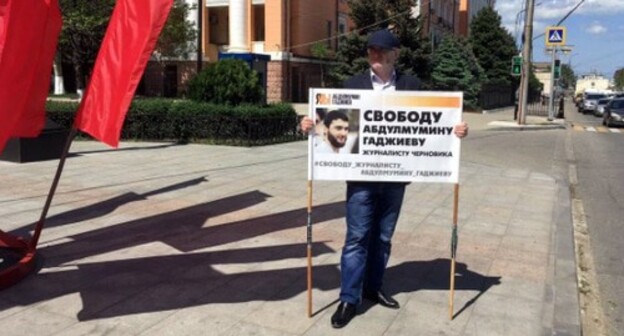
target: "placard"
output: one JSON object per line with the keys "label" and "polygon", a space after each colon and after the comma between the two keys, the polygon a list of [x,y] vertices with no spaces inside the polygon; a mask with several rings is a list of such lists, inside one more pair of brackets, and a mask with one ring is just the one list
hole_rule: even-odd
{"label": "placard", "polygon": [[382,91],[339,89],[310,89],[310,117],[316,125],[310,134],[308,179],[317,180],[378,181],[399,182],[429,182],[458,183],[461,139],[454,135],[454,126],[462,121],[463,92],[395,91]]}

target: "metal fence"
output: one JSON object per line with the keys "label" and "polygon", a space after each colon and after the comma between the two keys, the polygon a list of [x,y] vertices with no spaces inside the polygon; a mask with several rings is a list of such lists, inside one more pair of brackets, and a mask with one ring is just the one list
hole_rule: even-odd
{"label": "metal fence", "polygon": [[504,85],[484,85],[479,95],[479,99],[478,104],[483,109],[491,109],[501,107],[510,106],[514,104],[514,92],[512,86]]}
{"label": "metal fence", "polygon": [[[127,140],[192,142],[209,143],[242,146],[257,146],[305,139],[306,137],[299,129],[300,116],[255,116],[241,117],[230,115],[208,115],[160,114],[135,112],[127,115],[121,134],[121,138]],[[57,112],[47,112],[50,118],[65,128],[71,128],[74,117],[73,113]]]}

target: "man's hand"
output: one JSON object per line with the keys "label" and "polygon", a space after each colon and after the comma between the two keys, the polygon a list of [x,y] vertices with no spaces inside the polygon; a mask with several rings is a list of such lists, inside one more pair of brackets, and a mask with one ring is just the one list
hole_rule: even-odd
{"label": "man's hand", "polygon": [[454,126],[454,133],[457,137],[462,138],[468,135],[468,129],[469,131],[468,125],[466,122],[462,122],[457,124]]}
{"label": "man's hand", "polygon": [[314,124],[311,118],[310,118],[306,116],[301,120],[300,125],[301,131],[307,134],[313,128]]}

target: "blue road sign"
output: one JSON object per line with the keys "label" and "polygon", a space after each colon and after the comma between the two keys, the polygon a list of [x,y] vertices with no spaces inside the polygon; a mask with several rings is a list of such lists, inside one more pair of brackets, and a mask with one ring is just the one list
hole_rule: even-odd
{"label": "blue road sign", "polygon": [[566,39],[566,28],[562,26],[554,26],[552,27],[547,27],[545,37],[546,35],[546,46],[561,46],[565,45]]}

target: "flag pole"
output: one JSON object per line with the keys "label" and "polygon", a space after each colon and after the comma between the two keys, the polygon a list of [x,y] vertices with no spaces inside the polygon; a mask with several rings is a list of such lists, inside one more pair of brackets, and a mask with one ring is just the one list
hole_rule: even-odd
{"label": "flag pole", "polygon": [[312,317],[312,224],[311,220],[312,208],[312,180],[308,180],[307,190],[308,194],[307,215],[307,289],[308,305],[307,309],[308,313],[308,317]]}
{"label": "flag pole", "polygon": [[455,261],[457,249],[458,237],[457,232],[458,212],[459,190],[459,185],[457,182],[454,187],[454,193],[453,216],[453,221],[451,243],[451,259],[450,282],[449,311],[449,320],[453,320],[454,304],[455,275],[455,271],[456,261]]}
{"label": "flag pole", "polygon": [[60,180],[66,159],[73,140],[77,133],[77,129],[72,126],[72,127],[66,141],[59,163],[58,167],[48,194],[46,200],[45,204],[41,213],[40,218],[36,225],[32,239],[30,241],[29,247],[31,251],[35,251],[42,230],[45,222],[46,217],[50,207],[59,182]]}

